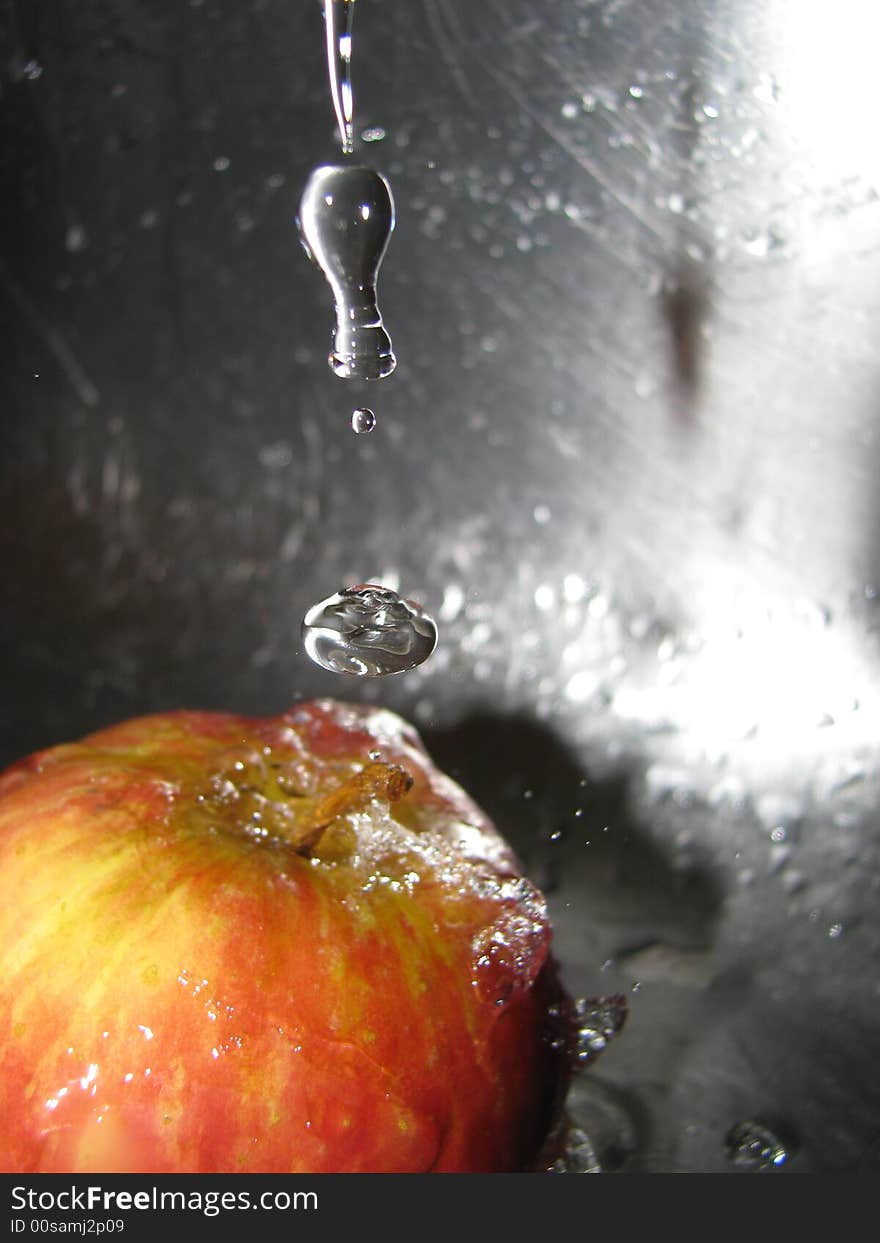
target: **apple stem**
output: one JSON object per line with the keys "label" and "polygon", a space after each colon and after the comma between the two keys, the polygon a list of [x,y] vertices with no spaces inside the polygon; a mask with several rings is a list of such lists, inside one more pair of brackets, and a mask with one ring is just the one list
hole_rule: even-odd
{"label": "apple stem", "polygon": [[413,785],[413,777],[401,766],[374,761],[349,777],[341,786],[320,798],[302,820],[292,835],[292,843],[297,850],[307,853],[315,848],[330,825],[341,816],[363,810],[376,798],[384,799],[391,803],[397,802],[406,795]]}

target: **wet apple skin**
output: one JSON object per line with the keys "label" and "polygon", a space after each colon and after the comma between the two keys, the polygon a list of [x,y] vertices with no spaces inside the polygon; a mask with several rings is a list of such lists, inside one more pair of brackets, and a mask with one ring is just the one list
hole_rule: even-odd
{"label": "wet apple skin", "polygon": [[[0,1167],[6,1171],[294,1172],[473,1171],[530,1169],[558,1100],[562,1070],[548,1038],[547,1008],[562,999],[553,964],[546,906],[482,811],[432,765],[414,732],[392,713],[318,700],[271,719],[188,711],[141,718],[23,760],[0,778],[0,1088]],[[341,783],[378,755],[415,778],[410,794],[392,806],[377,798],[330,826],[342,843],[321,858],[296,851],[284,835],[330,786]]]}

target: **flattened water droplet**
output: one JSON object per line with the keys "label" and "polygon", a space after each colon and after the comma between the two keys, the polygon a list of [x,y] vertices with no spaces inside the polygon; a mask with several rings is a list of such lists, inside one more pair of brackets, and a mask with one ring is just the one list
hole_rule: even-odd
{"label": "flattened water droplet", "polygon": [[335,300],[336,323],[329,363],[335,374],[343,378],[376,379],[390,375],[397,363],[377,302],[377,276],[395,222],[394,205],[389,184],[380,174],[365,166],[326,165],[312,170],[301,199],[297,221],[303,245],[310,258],[319,266],[331,288]]}
{"label": "flattened water droplet", "polygon": [[417,604],[401,598],[396,592],[377,584],[364,584],[344,589],[313,606],[304,616],[301,632],[306,651],[310,658],[328,671],[362,677],[384,676],[404,672],[422,663],[434,651],[437,641],[437,624]]}
{"label": "flattened water droplet", "polygon": [[739,1167],[757,1171],[778,1168],[789,1160],[791,1155],[790,1147],[765,1124],[754,1120],[747,1120],[738,1123],[731,1127],[725,1138],[726,1153],[731,1162]]}
{"label": "flattened water droplet", "polygon": [[578,1067],[583,1067],[596,1059],[623,1028],[628,1013],[627,998],[621,994],[578,1000],[575,1004],[575,1021],[577,1025],[577,1034],[574,1049],[574,1056]]}
{"label": "flattened water droplet", "polygon": [[365,407],[361,407],[354,410],[352,414],[351,423],[353,429],[356,434],[367,434],[373,431],[376,425],[376,416],[373,411]]}

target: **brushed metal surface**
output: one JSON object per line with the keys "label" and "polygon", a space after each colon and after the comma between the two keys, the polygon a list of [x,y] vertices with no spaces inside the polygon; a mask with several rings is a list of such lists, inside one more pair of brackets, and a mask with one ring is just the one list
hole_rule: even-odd
{"label": "brushed metal surface", "polygon": [[[0,462],[4,761],[131,714],[183,705],[269,714],[314,694],[380,701],[416,721],[433,751],[500,822],[551,899],[563,972],[577,996],[626,991],[631,1011],[624,1033],[576,1088],[571,1108],[609,1170],[731,1170],[723,1140],[733,1123],[761,1117],[793,1138],[792,1171],[876,1169],[880,1160],[877,949],[880,560],[877,409],[880,396],[880,179],[872,57],[880,27],[872,6],[840,0],[833,23],[814,0],[434,0],[359,4],[354,33],[355,155],[389,177],[399,216],[379,281],[383,312],[400,364],[392,377],[369,386],[340,382],[327,367],[333,309],[295,234],[295,206],[312,167],[337,158],[318,4],[25,0],[2,7],[0,315],[4,449]],[[298,641],[305,609],[342,586],[375,580],[419,600],[439,621],[439,648],[425,666],[392,680],[349,681],[312,666]],[[364,403],[377,413],[376,431],[356,438],[349,418]]]}

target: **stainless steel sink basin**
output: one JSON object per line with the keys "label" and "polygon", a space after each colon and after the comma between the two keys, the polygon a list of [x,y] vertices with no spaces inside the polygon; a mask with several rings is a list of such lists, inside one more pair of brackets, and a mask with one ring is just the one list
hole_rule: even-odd
{"label": "stainless steel sink basin", "polygon": [[[842,0],[834,23],[819,4],[768,0],[499,0],[359,5],[354,34],[355,150],[393,185],[398,220],[379,279],[382,310],[399,362],[393,376],[369,384],[339,380],[326,364],[334,318],[327,288],[300,248],[293,215],[310,170],[339,156],[326,80],[319,5],[210,0],[172,7],[17,0],[2,25],[0,327],[3,339],[2,608],[3,761],[136,713],[183,705],[269,714],[312,695],[379,701],[413,719],[434,753],[500,823],[551,900],[562,972],[576,997],[625,993],[630,1011],[621,1036],[578,1079],[569,1108],[604,1171],[826,1172],[880,1168],[878,909],[880,686],[880,439],[880,181],[872,64],[880,23],[871,6]],[[304,611],[345,585],[379,581],[422,603],[439,622],[440,645],[424,666],[395,678],[357,680],[312,666],[298,638]],[[730,1132],[745,1122],[768,1128],[785,1151],[777,1165],[752,1158]],[[377,413],[372,434],[352,434],[351,410],[366,404]]]}

